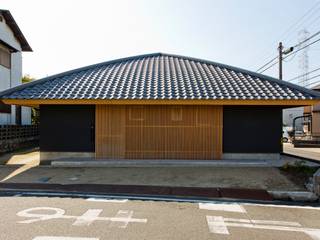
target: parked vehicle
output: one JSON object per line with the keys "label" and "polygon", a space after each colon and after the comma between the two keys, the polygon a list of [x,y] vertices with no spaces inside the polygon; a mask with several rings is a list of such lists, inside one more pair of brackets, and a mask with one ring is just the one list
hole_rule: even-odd
{"label": "parked vehicle", "polygon": [[292,127],[285,126],[287,127],[283,127],[282,136],[282,142],[284,143],[291,142],[292,140],[293,135],[293,131]]}

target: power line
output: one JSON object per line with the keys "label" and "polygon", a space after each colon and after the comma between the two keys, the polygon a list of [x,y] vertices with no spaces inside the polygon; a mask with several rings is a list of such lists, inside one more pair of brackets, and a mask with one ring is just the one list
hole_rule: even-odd
{"label": "power line", "polygon": [[[307,84],[306,87],[312,85],[320,83],[320,79],[319,81],[317,81]],[[320,77],[320,73],[319,75],[317,75],[311,78],[309,78],[309,80],[314,79],[318,77]]]}
{"label": "power line", "polygon": [[264,67],[268,65],[278,58],[279,57],[275,57],[262,66],[257,70],[255,71],[257,72],[264,68]]}
{"label": "power line", "polygon": [[260,72],[261,73],[265,72],[266,71],[278,63],[278,61],[276,62],[275,63],[271,65],[267,68]]}
{"label": "power line", "polygon": [[[319,31],[315,33],[306,39],[301,42],[300,42],[293,46],[293,48],[297,47],[313,38],[318,35],[320,34],[320,29]],[[255,71],[257,72],[264,68],[266,66],[271,63],[276,59],[278,58],[277,56],[273,58],[272,59],[262,66],[257,70]]]}
{"label": "power line", "polygon": [[[301,77],[305,75],[306,74],[302,74],[302,75],[297,76],[286,81],[290,82]],[[320,70],[320,66],[319,68],[317,68],[313,70],[308,72],[307,74],[310,74],[319,70]]]}
{"label": "power line", "polygon": [[320,38],[302,47],[297,50],[290,53],[283,58],[284,59],[285,59],[292,55],[293,54],[298,52],[310,46],[311,45],[312,45],[320,41]]}
{"label": "power line", "polygon": [[[288,36],[288,33],[294,29],[295,29],[296,25],[301,25],[300,22],[305,22],[306,20],[305,18],[311,13],[312,13],[310,17],[309,15],[309,18],[314,15],[315,12],[314,11],[318,10],[318,6],[320,3],[320,2],[316,2],[311,8],[296,21],[280,35],[279,36],[277,39],[287,39],[290,34]],[[265,55],[266,50],[268,51],[269,48],[265,48],[260,55],[261,56]],[[318,17],[312,21],[312,25],[318,18]],[[271,44],[273,45],[276,41],[273,41]],[[269,54],[268,57],[270,56]],[[259,58],[254,58],[257,59]]]}
{"label": "power line", "polygon": [[[297,50],[290,53],[284,57],[283,56],[283,60],[287,58],[293,54],[294,54],[306,48],[306,47],[310,47],[309,46],[314,44],[320,41],[320,38],[302,47]],[[260,72],[261,73],[265,72],[266,71],[278,63],[278,61],[274,63],[267,68]]]}
{"label": "power line", "polygon": [[[315,14],[317,13],[317,11],[313,12],[310,16],[309,19],[313,21],[309,22],[309,24],[307,19],[299,24],[295,29],[296,32],[299,28],[308,28],[316,22],[317,22],[320,17],[320,15],[315,17],[315,18],[312,19],[311,17]],[[287,36],[287,37],[283,39],[283,41],[286,40],[288,42],[290,42],[292,38],[289,38],[289,36],[293,33],[295,32],[293,32]],[[320,10],[320,8],[316,9],[314,10]]]}
{"label": "power line", "polygon": [[293,48],[295,48],[308,41],[314,37],[320,34],[320,31],[317,32],[304,40],[293,46]]}
{"label": "power line", "polygon": [[294,54],[291,59],[286,60],[282,60],[285,62],[289,62],[293,60],[295,58],[296,54]]}
{"label": "power line", "polygon": [[[290,36],[289,31],[293,32],[292,30],[300,28],[302,24],[306,22],[308,18],[304,19],[307,16],[311,13],[311,16],[310,14],[309,18],[314,15],[314,14],[318,12],[316,11],[319,9],[317,5],[319,5],[320,2],[316,2],[303,16],[290,27],[287,31],[286,37],[284,37],[284,41],[285,40]],[[283,35],[285,35],[284,33]]]}

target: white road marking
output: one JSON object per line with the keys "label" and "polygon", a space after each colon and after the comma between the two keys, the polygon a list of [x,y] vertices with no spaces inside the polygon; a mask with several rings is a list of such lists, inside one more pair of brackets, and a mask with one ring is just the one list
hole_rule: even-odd
{"label": "white road marking", "polygon": [[89,198],[85,200],[89,201],[98,202],[102,202],[117,203],[124,203],[128,201],[128,199],[106,199],[100,198],[102,199],[98,198]]}
{"label": "white road marking", "polygon": [[300,223],[296,222],[281,221],[265,220],[254,220],[244,219],[228,218],[224,218],[223,217],[224,221],[233,222],[245,223],[262,224],[278,225],[289,226],[293,226],[300,227],[301,225]]}
{"label": "white road marking", "polygon": [[214,202],[212,203],[199,203],[199,207],[200,209],[218,211],[236,212],[242,213],[246,213],[246,211],[242,206],[237,203],[221,202]]}
{"label": "white road marking", "polygon": [[78,226],[88,226],[95,221],[102,211],[102,209],[89,209],[81,216],[77,217],[75,222],[71,225]]}
{"label": "white road marking", "polygon": [[109,226],[111,227],[126,228],[128,224],[130,219],[131,219],[133,215],[133,211],[121,210],[116,214],[116,218],[121,218],[126,219],[129,221],[117,222],[112,222]]}
{"label": "white road marking", "polygon": [[279,221],[261,220],[235,219],[236,218],[225,218],[221,216],[206,216],[208,226],[210,233],[229,235],[229,231],[228,231],[227,227],[237,227],[257,229],[275,230],[280,231],[302,232],[310,236],[314,240],[320,240],[320,229],[306,228],[301,227],[300,223],[294,222]]}
{"label": "white road marking", "polygon": [[[65,212],[64,210],[59,208],[43,207],[37,207],[33,208],[27,209],[21,211],[17,213],[17,216],[21,217],[34,218],[32,219],[21,221],[18,223],[30,223],[47,220],[58,218],[62,218]],[[45,214],[29,213],[36,211],[52,211],[55,213],[51,214]]]}
{"label": "white road marking", "polygon": [[307,231],[309,230],[305,231],[306,234],[310,236],[313,240],[320,240],[320,231]]}
{"label": "white road marking", "polygon": [[[99,214],[104,210],[100,209],[90,209],[85,213],[81,216],[64,215],[65,210],[59,208],[41,207],[26,209],[17,213],[17,216],[30,218],[34,218],[28,220],[18,221],[18,223],[27,223],[27,224],[46,220],[57,219],[75,219],[73,225],[78,226],[87,226],[96,221],[108,221],[112,223],[115,222],[122,223],[122,224],[115,225],[119,227],[123,228],[127,227],[128,223],[146,223],[147,219],[132,218],[133,211],[122,210],[118,211],[117,215],[114,217],[99,217]],[[31,213],[35,211],[53,211],[53,214],[47,214]]]}
{"label": "white road marking", "polygon": [[213,233],[228,235],[229,235],[229,232],[224,221],[224,218],[220,216],[206,216],[209,229],[210,232]]}
{"label": "white road marking", "polygon": [[39,236],[33,239],[34,240],[99,240],[99,238],[91,238],[75,237],[68,237],[58,236],[60,237],[54,236]]}

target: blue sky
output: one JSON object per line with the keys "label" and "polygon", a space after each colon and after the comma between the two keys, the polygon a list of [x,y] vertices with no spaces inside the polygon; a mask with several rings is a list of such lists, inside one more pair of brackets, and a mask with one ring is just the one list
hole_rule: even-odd
{"label": "blue sky", "polygon": [[[287,35],[281,35],[312,7],[319,1],[315,0],[284,0],[280,1],[228,0],[223,1],[205,0],[163,0],[159,1],[135,0],[116,0],[112,1],[90,0],[60,0],[50,1],[30,0],[26,1],[18,0],[0,0],[2,8],[9,9],[35,52],[23,54],[23,69],[24,73],[38,78],[83,66],[99,62],[127,56],[155,52],[164,52],[184,55],[206,59],[231,65],[255,71],[266,62],[277,54],[277,45],[279,40],[283,40],[284,45],[288,47],[298,42],[298,32],[305,27],[312,34],[320,29],[320,4],[306,20],[289,31]],[[299,53],[292,57],[288,58],[284,65],[284,79],[289,79],[301,73],[299,66]],[[320,43],[312,45],[309,50],[310,70],[320,66]],[[269,75],[277,77],[277,66],[264,73]]]}

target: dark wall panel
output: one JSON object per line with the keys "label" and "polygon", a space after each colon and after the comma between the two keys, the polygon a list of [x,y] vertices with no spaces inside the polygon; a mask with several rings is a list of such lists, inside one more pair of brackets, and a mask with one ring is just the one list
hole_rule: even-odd
{"label": "dark wall panel", "polygon": [[240,106],[225,106],[223,114],[223,152],[228,153],[277,153],[281,152],[282,121],[282,109],[278,107],[260,106],[250,106],[246,107]]}
{"label": "dark wall panel", "polygon": [[11,105],[8,105],[4,104],[1,100],[0,103],[0,113],[6,113],[10,114],[11,112]]}
{"label": "dark wall panel", "polygon": [[95,113],[95,106],[91,105],[40,105],[40,150],[43,151],[77,152],[94,152],[94,135]]}

